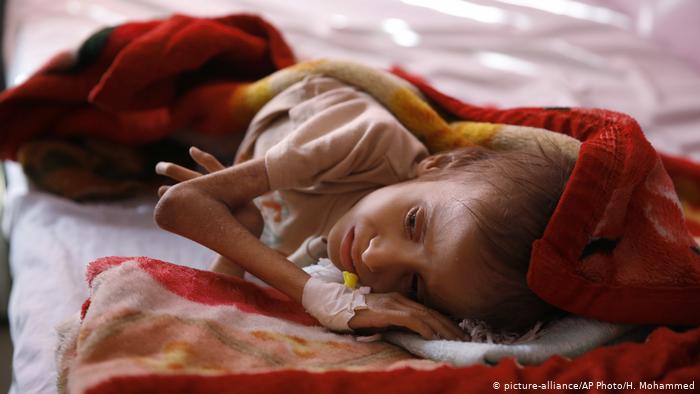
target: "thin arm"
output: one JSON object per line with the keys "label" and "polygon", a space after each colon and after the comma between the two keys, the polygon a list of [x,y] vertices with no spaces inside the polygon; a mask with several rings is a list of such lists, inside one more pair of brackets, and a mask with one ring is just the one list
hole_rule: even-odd
{"label": "thin arm", "polygon": [[236,220],[232,213],[235,209],[270,190],[264,159],[255,159],[220,171],[179,183],[168,190],[159,201],[156,207],[154,217],[157,224],[164,229],[195,241],[215,251],[238,264],[244,269],[286,294],[296,301],[301,302],[303,287],[310,276],[278,253],[265,245]]}

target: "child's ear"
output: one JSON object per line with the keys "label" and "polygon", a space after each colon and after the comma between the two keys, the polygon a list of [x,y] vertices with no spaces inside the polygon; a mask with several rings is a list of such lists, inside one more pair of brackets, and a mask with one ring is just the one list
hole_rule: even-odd
{"label": "child's ear", "polygon": [[453,167],[462,167],[487,158],[495,152],[485,148],[476,146],[470,146],[448,151],[434,154],[427,157],[418,163],[416,171],[418,176],[420,176],[437,169],[449,169]]}
{"label": "child's ear", "polygon": [[421,176],[433,170],[441,168],[444,164],[444,160],[441,156],[435,155],[431,155],[420,161],[417,166],[416,171],[417,176]]}

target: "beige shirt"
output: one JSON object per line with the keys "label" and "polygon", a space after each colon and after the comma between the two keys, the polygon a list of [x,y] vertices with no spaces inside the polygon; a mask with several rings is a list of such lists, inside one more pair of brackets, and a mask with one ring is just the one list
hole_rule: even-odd
{"label": "beige shirt", "polygon": [[265,221],[263,240],[269,245],[287,255],[292,254],[306,241],[327,235],[336,221],[364,196],[381,187],[414,178],[416,164],[428,154],[426,147],[402,125],[388,110],[367,94],[332,78],[312,76],[289,87],[264,106],[253,119],[237,156],[248,155],[258,158],[264,157],[272,192],[255,199]]}

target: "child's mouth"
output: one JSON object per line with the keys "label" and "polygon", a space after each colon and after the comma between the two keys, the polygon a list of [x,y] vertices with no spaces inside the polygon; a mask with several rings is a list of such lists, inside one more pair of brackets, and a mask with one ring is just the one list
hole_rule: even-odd
{"label": "child's mouth", "polygon": [[352,248],[354,240],[354,231],[355,229],[353,225],[346,234],[341,242],[340,249],[340,257],[341,263],[344,269],[349,272],[356,273],[354,263],[352,257]]}

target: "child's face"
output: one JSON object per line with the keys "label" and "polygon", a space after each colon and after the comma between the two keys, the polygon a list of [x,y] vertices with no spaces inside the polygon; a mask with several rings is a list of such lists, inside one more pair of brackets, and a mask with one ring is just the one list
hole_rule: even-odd
{"label": "child's face", "polygon": [[492,291],[488,282],[489,277],[478,257],[477,224],[462,202],[483,195],[483,187],[462,185],[445,180],[422,182],[409,181],[378,189],[362,199],[333,226],[328,237],[328,251],[331,260],[339,269],[356,273],[362,285],[370,286],[373,292],[398,292],[450,315],[461,317],[469,316],[470,312],[484,305]]}

